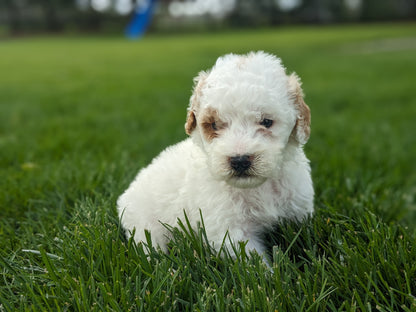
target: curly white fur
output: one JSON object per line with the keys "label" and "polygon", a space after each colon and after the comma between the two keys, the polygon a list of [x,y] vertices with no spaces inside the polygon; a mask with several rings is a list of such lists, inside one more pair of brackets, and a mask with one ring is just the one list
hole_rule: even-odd
{"label": "curly white fur", "polygon": [[299,78],[294,74],[287,76],[279,58],[263,52],[251,53],[244,55],[229,54],[219,58],[212,70],[198,74],[190,102],[185,129],[191,137],[166,149],[147,167],[141,170],[129,187],[118,199],[118,210],[122,224],[128,235],[136,228],[134,240],[145,241],[145,230],[149,230],[154,244],[166,249],[168,232],[162,223],[174,226],[185,213],[194,226],[200,221],[200,210],[203,216],[207,235],[215,247],[220,247],[228,230],[232,242],[248,241],[246,248],[263,254],[265,246],[258,235],[283,219],[301,220],[313,213],[313,200],[314,194],[309,163],[301,147],[307,142],[310,132],[310,110],[304,102]]}

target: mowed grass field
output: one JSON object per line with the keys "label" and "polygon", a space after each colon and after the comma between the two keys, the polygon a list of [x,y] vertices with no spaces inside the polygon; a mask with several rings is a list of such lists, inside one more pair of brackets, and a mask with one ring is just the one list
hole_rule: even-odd
{"label": "mowed grass field", "polygon": [[[416,96],[416,24],[296,28],[173,36],[150,35],[140,41],[128,41],[122,38],[30,38],[0,42],[0,311],[416,311]],[[263,50],[279,55],[289,72],[296,71],[302,80],[307,102],[312,111],[312,135],[304,150],[310,159],[316,194],[316,215],[302,225],[282,224],[265,237],[269,242],[273,265],[269,269],[258,255],[220,256],[207,246],[203,228],[193,233],[183,219],[182,232],[175,230],[170,255],[126,240],[119,225],[115,207],[115,200],[127,187],[137,172],[165,147],[185,138],[184,123],[193,77],[200,71],[213,65],[217,57],[228,52],[245,53],[251,50]]]}

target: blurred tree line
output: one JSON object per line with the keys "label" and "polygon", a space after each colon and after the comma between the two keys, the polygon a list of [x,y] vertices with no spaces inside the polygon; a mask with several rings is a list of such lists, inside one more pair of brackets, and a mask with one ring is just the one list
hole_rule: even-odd
{"label": "blurred tree line", "polygon": [[[270,0],[257,1],[255,0],[244,0],[237,2],[237,7],[233,14],[233,19],[242,19],[241,23],[248,20],[254,23],[259,23],[258,19],[263,19],[265,24],[304,23],[334,23],[357,22],[391,21],[402,20],[413,20],[416,16],[416,0],[366,0],[358,1],[336,0],[307,0],[301,1],[299,6],[291,10],[284,10],[275,4],[280,1]],[[253,9],[257,11],[257,14],[253,14]]]}
{"label": "blurred tree line", "polygon": [[76,0],[0,0],[0,27],[7,27],[7,33],[12,34],[19,34],[43,32],[83,31],[100,31],[105,23],[115,20],[114,26],[117,28],[117,24],[125,23],[126,17],[119,16],[113,12],[99,12],[95,10],[90,6],[85,10],[81,10],[77,5]]}
{"label": "blurred tree line", "polygon": [[[158,5],[151,28],[156,31],[165,30],[183,30],[191,25],[203,24],[205,29],[219,27],[246,27],[304,23],[336,23],[411,20],[416,20],[416,0],[298,0],[294,1],[297,5],[288,9],[278,3],[288,3],[288,1],[270,0],[234,0],[233,9],[220,17],[203,15],[173,17],[168,7],[174,2],[190,2],[196,0],[158,0]],[[128,23],[133,13],[127,14],[121,14],[114,9],[96,10],[91,4],[93,0],[0,0],[0,35],[15,35],[28,33],[51,32],[120,32]],[[143,0],[123,0],[131,2],[132,6]],[[105,0],[106,3],[119,0]],[[79,4],[83,2],[83,8]]]}

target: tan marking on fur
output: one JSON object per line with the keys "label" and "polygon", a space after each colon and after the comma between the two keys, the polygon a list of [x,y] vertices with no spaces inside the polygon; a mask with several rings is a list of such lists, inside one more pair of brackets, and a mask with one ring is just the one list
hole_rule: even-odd
{"label": "tan marking on fur", "polygon": [[201,117],[201,122],[200,122],[204,136],[206,137],[208,141],[210,141],[215,138],[219,136],[217,131],[213,129],[212,125],[214,122],[219,123],[219,121],[218,112],[213,109],[209,108],[204,111],[204,115],[202,116]]}
{"label": "tan marking on fur", "polygon": [[305,134],[305,138],[308,139],[310,136],[310,130],[311,118],[310,109],[306,104],[303,99],[304,98],[300,98],[298,103],[298,108],[300,115],[297,120],[296,123],[296,127],[300,127]]}
{"label": "tan marking on fur", "polygon": [[197,123],[195,115],[193,111],[188,111],[187,118],[185,126],[185,131],[189,136],[196,127]]}
{"label": "tan marking on fur", "polygon": [[305,144],[309,138],[310,134],[311,115],[309,107],[306,104],[303,99],[304,95],[301,86],[300,80],[297,75],[293,73],[289,77],[288,83],[289,91],[291,97],[294,102],[298,115],[295,126],[292,133],[297,141],[302,144]]}
{"label": "tan marking on fur", "polygon": [[197,125],[196,115],[200,108],[200,99],[202,95],[202,89],[205,84],[206,79],[210,72],[200,71],[198,76],[194,78],[194,84],[193,91],[192,95],[190,99],[190,104],[187,115],[187,119],[185,125],[185,130],[188,135],[190,135]]}

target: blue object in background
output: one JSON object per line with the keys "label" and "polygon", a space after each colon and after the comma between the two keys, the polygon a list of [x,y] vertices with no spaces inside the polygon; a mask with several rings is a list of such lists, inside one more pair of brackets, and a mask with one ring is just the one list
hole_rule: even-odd
{"label": "blue object in background", "polygon": [[133,18],[126,28],[125,33],[128,38],[132,39],[136,39],[142,37],[149,25],[153,15],[156,0],[143,0],[138,6],[135,11]]}

